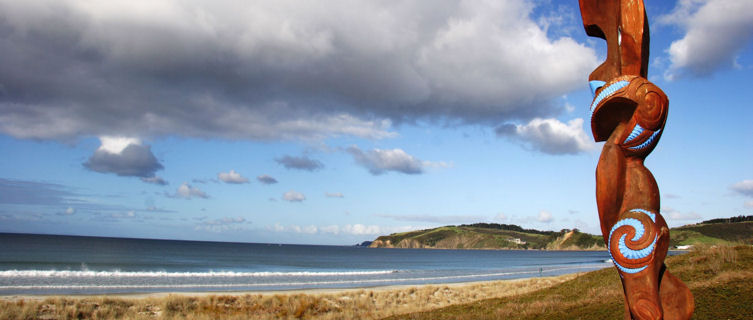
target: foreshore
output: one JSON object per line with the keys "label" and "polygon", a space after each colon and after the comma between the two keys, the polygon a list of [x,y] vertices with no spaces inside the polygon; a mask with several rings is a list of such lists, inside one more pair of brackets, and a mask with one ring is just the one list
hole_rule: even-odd
{"label": "foreshore", "polygon": [[576,278],[580,274],[566,274],[561,276],[489,281],[423,285],[402,285],[347,289],[316,289],[281,291],[229,292],[185,292],[57,296],[41,295],[12,295],[0,297],[0,319],[59,319],[82,318],[115,319],[284,319],[304,318],[309,319],[376,319],[408,313],[425,311],[461,303],[470,303],[478,300],[518,295],[546,288]]}

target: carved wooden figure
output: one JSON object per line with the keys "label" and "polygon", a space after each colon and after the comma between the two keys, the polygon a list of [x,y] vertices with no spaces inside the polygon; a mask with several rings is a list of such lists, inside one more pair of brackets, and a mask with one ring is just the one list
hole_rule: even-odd
{"label": "carved wooden figure", "polygon": [[694,309],[694,298],[685,284],[669,272],[664,264],[669,244],[669,228],[660,213],[660,199],[658,187],[652,174],[644,165],[644,160],[657,144],[664,128],[668,111],[668,99],[662,90],[647,80],[649,52],[649,30],[643,0],[579,0],[585,30],[588,35],[607,40],[607,60],[590,74],[589,81],[594,97],[591,107],[591,128],[596,141],[605,141],[596,171],[596,197],[603,236],[622,281],[625,298],[625,319],[689,319]]}

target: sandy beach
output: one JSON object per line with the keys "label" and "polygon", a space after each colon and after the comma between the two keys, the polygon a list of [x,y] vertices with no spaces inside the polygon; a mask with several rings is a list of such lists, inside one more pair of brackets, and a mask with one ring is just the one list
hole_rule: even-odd
{"label": "sandy beach", "polygon": [[250,319],[293,319],[297,318],[316,319],[374,319],[414,312],[426,311],[455,304],[522,294],[545,288],[576,278],[579,274],[560,275],[562,276],[507,280],[424,285],[407,285],[346,289],[322,289],[278,291],[232,292],[186,292],[127,294],[51,296],[45,295],[13,295],[0,297],[3,310],[0,314],[1,319],[64,319],[75,318],[112,319]]}

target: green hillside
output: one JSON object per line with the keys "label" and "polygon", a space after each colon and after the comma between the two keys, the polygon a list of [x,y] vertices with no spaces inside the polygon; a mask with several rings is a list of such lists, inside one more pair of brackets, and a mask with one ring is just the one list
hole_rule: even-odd
{"label": "green hillside", "polygon": [[717,219],[705,221],[697,224],[688,225],[672,229],[670,233],[671,240],[669,245],[673,246],[705,244],[753,244],[753,216],[740,216],[726,219]]}
{"label": "green hillside", "polygon": [[381,236],[372,242],[371,247],[406,248],[472,249],[543,249],[562,250],[603,249],[603,241],[601,237],[583,233],[577,230],[562,230],[558,232],[526,229],[513,225],[480,223],[470,225],[448,226],[431,229],[392,234],[387,236]]}
{"label": "green hillside", "polygon": [[[595,250],[605,249],[602,237],[581,232],[577,229],[564,229],[558,232],[526,229],[516,225],[485,223],[477,223],[468,225],[450,226],[392,234],[379,237],[372,242],[370,247],[398,248],[468,249],[535,249],[558,250]],[[725,219],[715,219],[671,229],[670,234],[670,244],[671,248],[684,245],[715,244],[753,244],[753,216],[741,216]]]}

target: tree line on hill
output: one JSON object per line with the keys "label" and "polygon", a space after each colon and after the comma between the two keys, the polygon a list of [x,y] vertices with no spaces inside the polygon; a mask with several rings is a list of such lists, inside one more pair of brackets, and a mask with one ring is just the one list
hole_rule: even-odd
{"label": "tree line on hill", "polygon": [[753,221],[753,215],[746,216],[740,215],[740,216],[728,218],[720,218],[703,221],[699,224],[708,224],[727,223],[731,223],[746,222]]}

